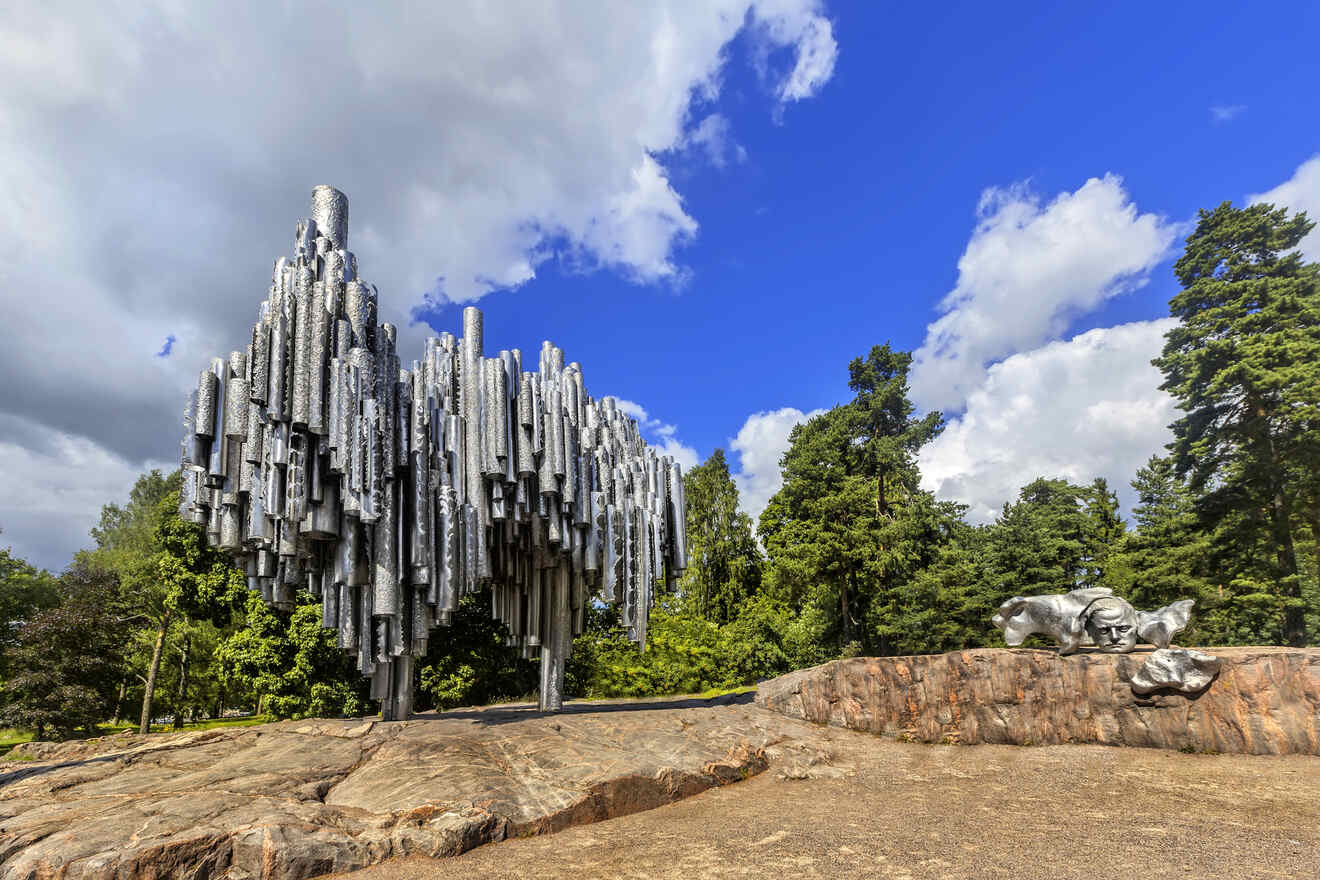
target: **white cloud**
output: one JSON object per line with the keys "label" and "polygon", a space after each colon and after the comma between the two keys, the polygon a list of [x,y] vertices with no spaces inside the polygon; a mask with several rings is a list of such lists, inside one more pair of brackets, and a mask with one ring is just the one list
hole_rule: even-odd
{"label": "white cloud", "polygon": [[1213,105],[1210,110],[1212,120],[1217,123],[1226,123],[1231,121],[1243,113],[1248,107],[1242,104],[1234,104],[1230,105],[1222,104],[1220,105]]}
{"label": "white cloud", "polygon": [[831,78],[839,49],[833,36],[832,23],[815,12],[805,15],[792,2],[776,3],[778,14],[767,18],[767,30],[774,45],[795,45],[797,52],[793,69],[780,88],[780,99],[786,103],[811,97]]}
{"label": "white cloud", "polygon": [[[401,350],[416,350],[426,328],[409,326],[408,317],[427,295],[461,301],[525,283],[555,254],[644,283],[683,283],[687,273],[675,250],[699,231],[661,160],[716,111],[729,43],[751,23],[751,43],[795,58],[793,69],[766,82],[768,112],[815,93],[829,77],[836,48],[819,0],[664,0],[652,3],[525,2],[515,14],[494,14],[483,0],[437,4],[177,3],[164,0],[133,5],[17,0],[0,19],[0,300],[8,325],[24,329],[0,348],[0,412],[91,443],[140,470],[148,460],[172,459],[184,394],[207,359],[240,344],[267,289],[271,262],[288,248],[314,184],[333,183],[351,198],[351,241],[363,278],[381,287],[381,318],[399,325]],[[56,468],[41,487],[63,492],[72,473]],[[169,336],[176,337],[168,358],[155,357]],[[39,564],[62,566],[69,548]],[[0,443],[21,442],[0,424]]]}
{"label": "white cloud", "polygon": [[1162,454],[1172,435],[1168,427],[1179,415],[1171,396],[1158,389],[1163,377],[1149,361],[1161,353],[1164,335],[1177,321],[1167,318],[1092,330],[1072,338],[1014,355],[989,368],[984,383],[968,396],[966,413],[950,421],[943,433],[918,454],[923,486],[941,498],[969,504],[968,519],[973,522],[990,522],[1007,502],[1015,501],[1020,487],[1038,477],[1063,477],[1075,483],[1088,483],[1099,475],[1105,477],[1127,511],[1135,499],[1128,482],[1152,454]]}
{"label": "white cloud", "polygon": [[682,468],[685,473],[700,463],[701,459],[695,448],[683,443],[678,439],[676,426],[651,417],[644,407],[633,401],[615,397],[616,405],[621,412],[637,421],[640,430],[649,445],[657,450],[658,454],[671,456]]}
{"label": "white cloud", "polygon": [[[1264,193],[1249,195],[1247,199],[1248,204],[1267,202],[1279,207],[1285,206],[1294,212],[1305,210],[1312,221],[1320,221],[1320,154],[1302,163],[1289,180]],[[1298,249],[1308,261],[1320,261],[1320,223],[1301,242]]]}
{"label": "white cloud", "polygon": [[1111,174],[1089,180],[1075,192],[1060,194],[1046,205],[1024,185],[986,189],[978,207],[978,224],[959,261],[957,285],[938,305],[943,315],[928,326],[925,340],[915,354],[910,382],[912,398],[922,409],[958,410],[984,379],[986,365],[1013,353],[1028,350],[1062,335],[1071,320],[1116,295],[1144,284],[1149,271],[1166,257],[1178,227],[1152,213],[1141,214],[1123,188],[1121,179]]}
{"label": "white cloud", "polygon": [[701,463],[701,458],[695,448],[683,443],[673,436],[661,437],[658,442],[653,441],[649,444],[657,449],[658,454],[672,457],[676,463],[680,465],[684,474]]}
{"label": "white cloud", "polygon": [[639,404],[630,400],[615,397],[616,408],[621,412],[637,421],[639,425],[644,427],[650,421],[648,411]]}
{"label": "white cloud", "polygon": [[708,160],[717,168],[724,168],[730,161],[739,162],[745,161],[747,154],[745,149],[733,139],[731,125],[728,119],[719,113],[712,113],[707,116],[684,136],[684,146],[702,151]]}
{"label": "white cloud", "polygon": [[15,556],[58,572],[69,563],[71,550],[90,544],[88,531],[99,522],[101,506],[112,501],[124,503],[141,472],[156,467],[167,473],[177,465],[171,462],[130,462],[86,438],[54,432],[25,421],[0,416],[12,440],[0,440],[0,500],[0,546],[11,547]]}
{"label": "white cloud", "polygon": [[770,499],[782,485],[781,458],[788,448],[789,433],[796,424],[805,422],[824,411],[820,409],[805,413],[793,407],[785,407],[778,410],[754,413],[747,418],[735,437],[730,440],[731,450],[739,455],[739,466],[733,477],[738,489],[740,508],[750,516],[754,525]]}

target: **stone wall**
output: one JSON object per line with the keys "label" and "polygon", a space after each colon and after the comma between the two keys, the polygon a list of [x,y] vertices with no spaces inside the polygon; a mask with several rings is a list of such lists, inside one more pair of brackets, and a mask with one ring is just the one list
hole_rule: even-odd
{"label": "stone wall", "polygon": [[929,742],[1028,744],[1091,743],[1250,754],[1320,754],[1320,648],[1199,648],[1223,659],[1222,671],[1206,691],[1192,697],[1161,691],[1141,698],[1128,683],[1150,654],[1148,649],[1125,655],[1086,653],[1063,657],[1050,650],[978,649],[937,655],[839,660],[783,676],[759,685],[756,704],[797,719]]}

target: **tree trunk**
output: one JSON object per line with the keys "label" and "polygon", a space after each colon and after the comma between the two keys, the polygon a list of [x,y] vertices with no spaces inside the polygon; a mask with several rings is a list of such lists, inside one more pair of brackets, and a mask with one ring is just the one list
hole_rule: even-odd
{"label": "tree trunk", "polygon": [[187,634],[184,639],[180,659],[180,677],[177,691],[173,727],[176,731],[183,728],[183,715],[186,698],[191,635]]}
{"label": "tree trunk", "polygon": [[844,580],[840,586],[842,633],[842,642],[841,651],[846,650],[853,640],[852,623],[849,606],[848,595],[848,581]]}
{"label": "tree trunk", "polygon": [[158,676],[163,646],[170,622],[171,615],[168,609],[162,616],[145,685],[140,722],[139,734],[145,734],[150,732],[150,725],[152,705],[156,681]]}
{"label": "tree trunk", "polygon": [[122,678],[118,688],[117,697],[111,724],[113,726],[118,726],[122,719],[122,715],[123,701],[126,693],[127,677],[126,673]]}
{"label": "tree trunk", "polygon": [[[1281,489],[1276,493],[1271,505],[1271,511],[1277,550],[1277,556],[1281,579],[1287,579],[1289,585],[1282,590],[1283,596],[1290,598],[1301,598],[1301,587],[1291,527],[1289,505]],[[1290,606],[1284,610],[1284,639],[1291,647],[1305,647],[1306,641],[1305,608]]]}

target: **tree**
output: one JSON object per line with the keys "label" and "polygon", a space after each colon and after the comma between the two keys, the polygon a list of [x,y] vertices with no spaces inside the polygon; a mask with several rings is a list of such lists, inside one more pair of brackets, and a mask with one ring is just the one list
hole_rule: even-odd
{"label": "tree", "polygon": [[59,592],[56,579],[46,571],[37,569],[25,561],[12,555],[12,548],[0,549],[0,682],[6,680],[10,673],[9,657],[17,644],[18,633],[23,624],[41,611],[53,607],[58,601]]}
{"label": "tree", "polygon": [[305,593],[299,595],[299,603],[291,612],[272,609],[256,593],[247,593],[243,625],[225,639],[216,651],[219,674],[232,694],[245,693],[274,717],[358,716],[370,711],[365,678],[359,674],[349,655],[339,648],[335,632],[321,627],[322,604]]}
{"label": "tree", "polygon": [[970,526],[962,520],[962,505],[950,505],[944,511],[943,526],[947,531],[945,540],[939,542],[933,560],[898,589],[893,611],[884,622],[885,634],[897,653],[908,654],[943,652],[987,645],[996,634],[988,622],[1002,600],[1001,591],[986,557],[988,528]]}
{"label": "tree", "polygon": [[1302,518],[1320,524],[1320,477],[1315,474],[1320,455],[1320,266],[1304,262],[1294,249],[1314,225],[1303,212],[1293,215],[1264,203],[1237,210],[1227,201],[1211,211],[1202,210],[1174,270],[1183,289],[1170,301],[1171,314],[1181,322],[1168,332],[1162,355],[1153,361],[1165,376],[1161,388],[1172,394],[1185,414],[1173,424],[1174,440],[1170,447],[1178,475],[1187,475],[1203,522],[1221,548],[1231,547],[1248,557],[1267,540],[1270,552],[1260,573],[1282,608],[1284,640],[1295,646],[1306,643],[1305,615],[1294,536]]}
{"label": "tree", "polygon": [[491,595],[488,590],[461,597],[452,625],[432,630],[426,655],[418,663],[421,695],[434,707],[440,709],[481,704],[501,699],[516,698],[536,690],[539,680],[536,662],[523,658],[520,650],[507,644],[508,631],[504,624],[490,617]]}
{"label": "tree", "polygon": [[841,652],[853,652],[873,646],[882,654],[894,652],[874,614],[893,607],[891,592],[931,559],[938,537],[933,498],[920,490],[915,453],[942,430],[942,416],[935,412],[917,420],[907,394],[908,352],[895,352],[886,344],[849,363],[849,387],[855,398],[794,428],[782,461],[783,485],[760,517],[760,533],[771,561],[769,581],[774,595],[800,612],[812,607],[823,626],[822,638],[835,638]]}
{"label": "tree", "polygon": [[1102,478],[1083,488],[1065,480],[1038,478],[1020,489],[1018,502],[1004,505],[1003,513],[986,534],[986,556],[998,583],[998,602],[1016,595],[1028,595],[1102,585],[1106,564],[1124,528],[1117,514],[1117,501]]}
{"label": "tree", "polygon": [[1136,528],[1122,537],[1104,582],[1142,610],[1152,610],[1188,597],[1197,601],[1192,622],[1182,638],[1194,644],[1232,644],[1240,642],[1234,636],[1232,621],[1243,623],[1247,615],[1230,603],[1231,594],[1224,589],[1235,580],[1231,571],[1233,560],[1218,560],[1209,534],[1203,530],[1196,514],[1193,495],[1177,473],[1171,457],[1153,455],[1131,481],[1139,499],[1132,512]]}
{"label": "tree", "polygon": [[118,601],[117,585],[112,575],[75,565],[58,582],[59,603],[36,613],[20,627],[12,654],[15,673],[5,686],[7,701],[0,713],[0,719],[7,725],[35,730],[39,740],[50,730],[61,739],[72,735],[80,728],[91,735],[106,714],[122,672],[122,650],[126,627]]}
{"label": "tree", "polygon": [[246,590],[245,578],[222,552],[208,546],[201,526],[183,521],[177,514],[180,472],[166,476],[155,470],[138,478],[126,506],[105,505],[99,525],[91,531],[98,546],[77,556],[87,565],[116,573],[129,612],[153,632],[151,653],[143,679],[143,695],[139,732],[148,732],[162,658],[171,626],[179,620],[209,620],[217,624],[225,623]]}
{"label": "tree", "polygon": [[754,538],[750,518],[738,509],[738,490],[730,474],[723,450],[718,447],[705,462],[689,471],[683,480],[687,507],[686,526],[688,564],[678,588],[695,614],[722,625],[732,619],[741,603],[755,594],[759,588],[761,577],[761,557]]}

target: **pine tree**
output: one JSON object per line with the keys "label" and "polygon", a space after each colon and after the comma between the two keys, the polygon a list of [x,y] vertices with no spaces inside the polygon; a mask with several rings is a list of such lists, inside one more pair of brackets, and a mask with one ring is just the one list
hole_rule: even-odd
{"label": "pine tree", "polygon": [[1306,643],[1305,611],[1293,534],[1304,520],[1320,521],[1314,465],[1320,461],[1320,322],[1320,266],[1304,262],[1294,249],[1314,224],[1304,216],[1262,203],[1237,210],[1227,201],[1212,211],[1202,210],[1174,271],[1183,289],[1170,301],[1171,314],[1181,320],[1167,335],[1162,355],[1153,361],[1166,377],[1161,388],[1172,393],[1185,414],[1174,423],[1173,459],[1178,475],[1187,475],[1203,521],[1219,547],[1259,566],[1257,577],[1277,598],[1282,610],[1283,638],[1292,646]]}
{"label": "pine tree", "polygon": [[762,514],[759,530],[772,563],[769,580],[774,595],[822,625],[818,638],[834,641],[844,653],[865,649],[888,655],[897,650],[878,623],[895,605],[895,590],[932,558],[938,537],[931,496],[920,489],[915,453],[942,430],[941,414],[935,412],[918,420],[907,396],[907,375],[911,362],[910,353],[893,351],[886,343],[848,364],[853,399],[794,428],[783,460],[783,485]]}

